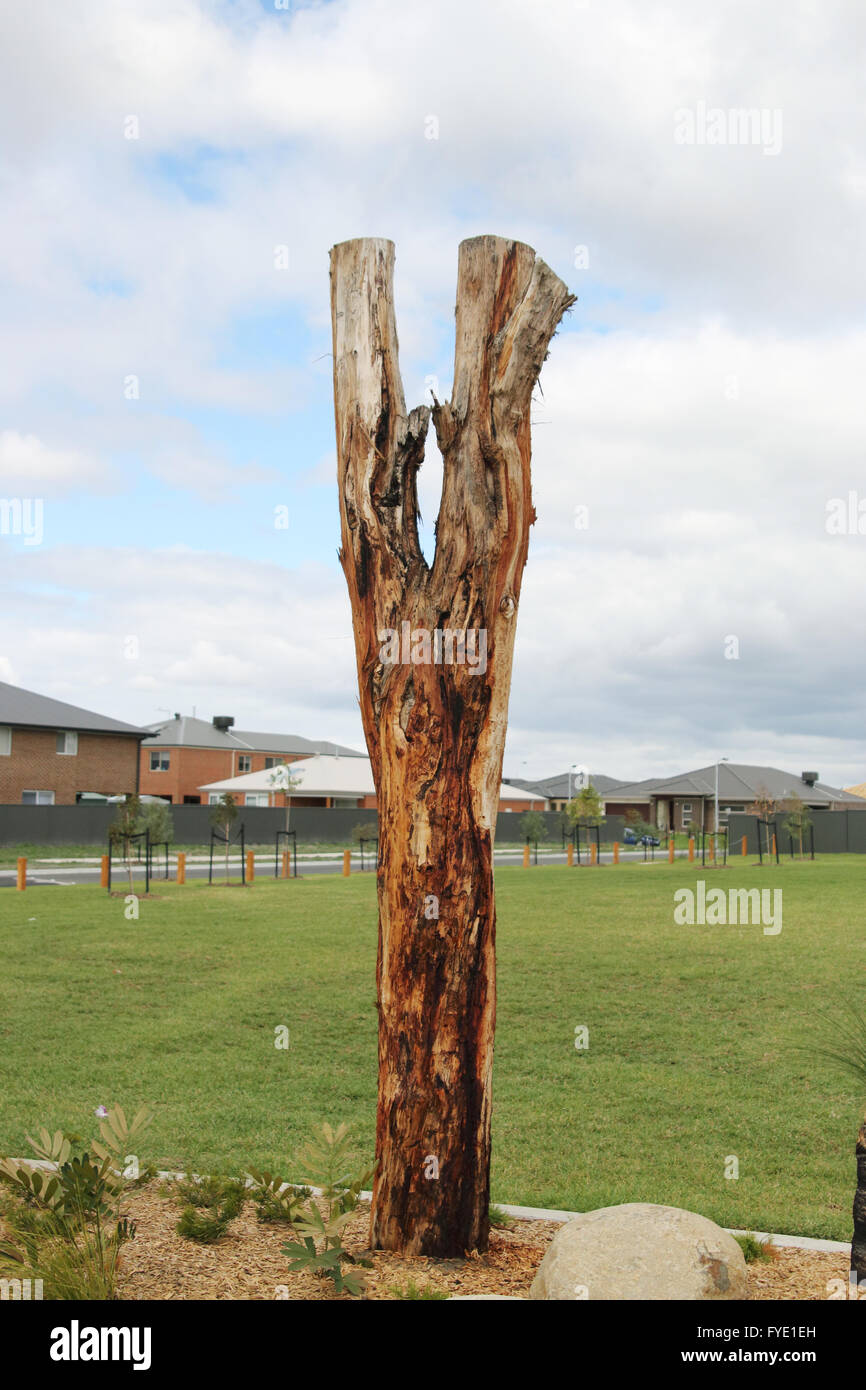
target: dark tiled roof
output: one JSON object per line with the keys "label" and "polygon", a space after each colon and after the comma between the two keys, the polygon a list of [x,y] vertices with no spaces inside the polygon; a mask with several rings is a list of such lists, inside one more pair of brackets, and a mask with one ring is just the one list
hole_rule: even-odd
{"label": "dark tiled roof", "polygon": [[317,753],[350,757],[367,757],[366,753],[333,742],[307,739],[298,735],[252,732],[230,728],[226,730],[218,729],[210,722],[188,716],[183,716],[179,719],[152,725],[150,735],[144,745],[148,747],[188,747],[242,751],[256,751],[277,754],[297,754],[312,755]]}
{"label": "dark tiled roof", "polygon": [[[551,799],[567,799],[569,795],[569,777],[567,773],[533,781],[514,777],[504,778],[510,785],[527,790]],[[601,793],[605,794],[620,785],[619,780],[600,774],[591,774],[590,780],[594,788]],[[572,780],[572,794],[574,791],[574,784]]]}
{"label": "dark tiled roof", "polygon": [[0,682],[0,725],[117,734],[146,737],[146,730],[88,710],[5,683]]}
{"label": "dark tiled roof", "polygon": [[[763,787],[774,800],[781,801],[796,796],[810,805],[819,806],[839,801],[857,805],[858,797],[817,781],[812,787],[805,783],[799,775],[776,768],[723,762],[719,766],[719,799],[724,802],[746,803],[754,801]],[[713,798],[715,790],[715,763],[707,767],[665,778],[651,779],[617,789],[623,797],[642,795],[682,798]]]}

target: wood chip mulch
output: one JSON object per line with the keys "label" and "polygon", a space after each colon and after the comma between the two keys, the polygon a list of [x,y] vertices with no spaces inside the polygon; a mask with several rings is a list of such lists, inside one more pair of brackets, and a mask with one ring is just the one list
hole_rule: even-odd
{"label": "wood chip mulch", "polygon": [[[128,1300],[324,1300],[338,1298],[330,1281],[306,1274],[289,1274],[281,1246],[292,1237],[289,1226],[259,1223],[250,1203],[231,1224],[225,1237],[214,1245],[201,1245],[180,1237],[175,1229],[180,1207],[165,1195],[160,1183],[153,1183],[131,1194],[125,1206],[137,1224],[137,1237],[125,1246],[121,1256],[121,1297]],[[344,1245],[352,1255],[370,1257],[373,1267],[363,1271],[367,1281],[366,1298],[380,1300],[395,1299],[394,1288],[403,1289],[411,1282],[420,1288],[430,1286],[447,1294],[502,1293],[528,1297],[534,1274],[560,1223],[518,1220],[510,1228],[491,1231],[489,1252],[460,1260],[443,1260],[367,1251],[369,1207],[363,1206],[344,1232]],[[766,1300],[827,1300],[830,1279],[848,1279],[848,1255],[844,1252],[827,1253],[780,1248],[770,1262],[749,1265],[751,1298]]]}

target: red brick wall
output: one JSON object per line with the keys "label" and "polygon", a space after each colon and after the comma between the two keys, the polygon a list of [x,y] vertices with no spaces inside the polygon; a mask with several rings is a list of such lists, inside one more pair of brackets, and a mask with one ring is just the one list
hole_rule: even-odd
{"label": "red brick wall", "polygon": [[106,795],[117,795],[135,791],[139,744],[137,739],[116,735],[103,735],[78,732],[78,755],[65,755],[56,753],[56,731],[18,729],[13,727],[11,756],[0,756],[0,803],[20,804],[23,790],[54,791],[55,805],[74,804],[78,792],[94,792]]}
{"label": "red brick wall", "polygon": [[642,803],[618,803],[613,800],[604,798],[605,815],[621,815],[625,817],[629,811],[635,811],[644,820],[651,820],[651,806],[650,802]]}
{"label": "red brick wall", "polygon": [[[239,752],[235,750],[204,749],[189,747],[168,747],[163,751],[168,752],[170,765],[167,772],[150,771],[150,752],[159,751],[157,744],[141,748],[141,771],[140,794],[170,797],[174,804],[183,804],[185,796],[192,796],[207,801],[207,793],[201,793],[199,789],[203,785],[239,775]],[[266,757],[272,756],[286,762],[294,762],[306,755],[286,755],[255,752],[247,755],[253,760],[248,772],[264,770]]]}

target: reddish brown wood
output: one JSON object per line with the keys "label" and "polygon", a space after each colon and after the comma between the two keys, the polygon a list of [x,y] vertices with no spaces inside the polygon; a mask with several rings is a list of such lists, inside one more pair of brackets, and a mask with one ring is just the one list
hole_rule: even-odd
{"label": "reddish brown wood", "polygon": [[[495,1010],[495,923],[492,852],[504,747],[517,610],[533,512],[530,483],[530,399],[551,338],[573,296],[527,245],[487,235],[462,242],[459,253],[454,384],[450,402],[436,402],[431,412],[445,468],[434,561],[428,567],[418,540],[416,484],[431,410],[423,405],[407,412],[399,370],[393,291],[394,246],[389,240],[363,239],[339,244],[331,253],[334,383],[343,565],[351,599],[362,718],[377,790],[380,827],[378,898],[379,1097],[371,1246],[445,1257],[487,1247],[488,1230],[491,1088]],[[432,634],[445,629],[467,633],[467,661],[448,661],[445,641],[437,664]],[[396,631],[401,649],[406,622],[418,661],[389,660],[386,633]]]}

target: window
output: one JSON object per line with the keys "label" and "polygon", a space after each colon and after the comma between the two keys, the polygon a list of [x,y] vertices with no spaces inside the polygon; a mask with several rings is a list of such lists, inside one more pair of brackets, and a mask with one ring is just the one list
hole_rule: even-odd
{"label": "window", "polygon": [[266,770],[280,765],[280,759],[276,757],[266,757],[264,765]]}
{"label": "window", "polygon": [[692,811],[692,802],[682,802],[682,811],[683,815],[691,815]]}
{"label": "window", "polygon": [[0,726],[0,756],[11,756],[12,731],[10,726]]}
{"label": "window", "polygon": [[268,803],[268,793],[247,793],[245,797],[245,804],[247,807],[254,806],[263,806],[267,807]]}
{"label": "window", "polygon": [[736,813],[744,813],[745,809],[745,804],[732,804],[730,805],[726,805],[720,808],[720,818],[726,818],[729,814]]}
{"label": "window", "polygon": [[208,805],[215,805],[220,802],[221,794],[212,792],[208,794]]}
{"label": "window", "polygon": [[58,731],[56,737],[56,752],[61,755],[74,756],[78,754],[78,736],[76,732]]}
{"label": "window", "polygon": [[22,793],[22,804],[41,805],[53,805],[55,796],[54,791],[44,790],[24,790]]}
{"label": "window", "polygon": [[168,771],[170,764],[170,755],[168,751],[162,750],[159,750],[150,752],[150,771],[157,772]]}
{"label": "window", "polygon": [[241,774],[251,772],[251,755],[239,755],[238,760],[238,772]]}

